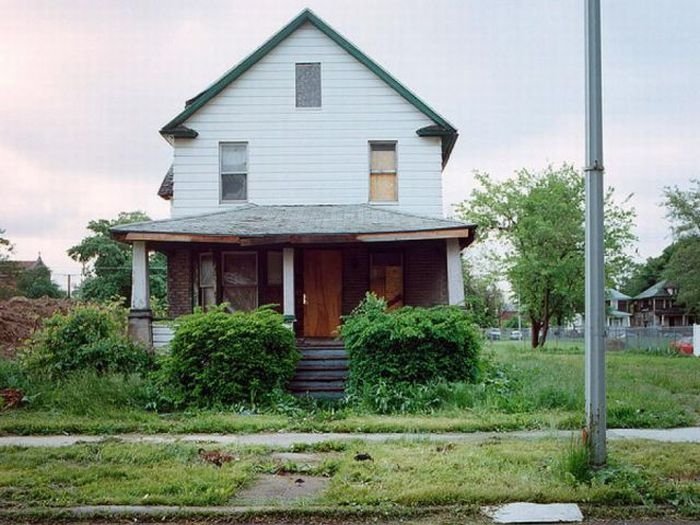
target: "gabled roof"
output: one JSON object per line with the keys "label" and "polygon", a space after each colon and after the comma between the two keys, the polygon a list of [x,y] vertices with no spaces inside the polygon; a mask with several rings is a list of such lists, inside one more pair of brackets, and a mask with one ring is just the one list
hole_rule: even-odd
{"label": "gabled roof", "polygon": [[216,242],[216,238],[278,238],[285,242],[301,236],[316,238],[341,237],[343,241],[357,241],[368,240],[372,235],[401,234],[411,234],[412,238],[445,238],[450,237],[463,238],[472,237],[475,226],[458,221],[412,214],[364,204],[350,205],[264,205],[246,204],[228,210],[192,216],[122,225],[111,228],[112,235],[123,240],[185,240],[184,236],[197,236],[196,240]]}
{"label": "gabled roof", "polygon": [[644,299],[656,297],[671,297],[666,289],[667,285],[667,280],[663,280],[658,282],[633,298],[636,299]]}
{"label": "gabled roof", "polygon": [[610,288],[606,290],[607,294],[607,299],[618,300],[629,300],[633,298],[615,289]]}
{"label": "gabled roof", "polygon": [[456,128],[375,62],[332,28],[307,8],[255,51],[205,90],[186,102],[185,109],[161,128],[160,133],[165,136],[192,138],[197,137],[197,132],[185,126],[185,121],[225,88],[253,66],[295,31],[305,23],[310,23],[370,70],[418,110],[432,120],[436,127],[430,126],[416,131],[420,136],[441,136],[443,143],[443,166],[446,164],[458,135]]}

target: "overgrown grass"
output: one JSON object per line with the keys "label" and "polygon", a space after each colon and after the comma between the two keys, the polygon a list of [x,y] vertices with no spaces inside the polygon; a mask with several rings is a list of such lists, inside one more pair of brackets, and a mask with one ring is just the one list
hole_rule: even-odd
{"label": "overgrown grass", "polygon": [[700,444],[671,444],[663,446],[663,453],[657,455],[658,444],[647,442],[615,442],[610,444],[610,466],[593,474],[589,483],[574,482],[560,475],[559,459],[567,444],[561,440],[515,441],[509,440],[493,440],[480,444],[454,444],[450,446],[421,443],[363,444],[362,451],[370,454],[375,461],[361,463],[352,460],[351,454],[345,454],[332,481],[325,500],[342,505],[366,504],[371,505],[392,503],[411,506],[457,504],[489,504],[514,501],[551,502],[570,501],[612,505],[670,505],[690,514],[697,513],[700,500]]}
{"label": "overgrown grass", "polygon": [[243,456],[240,461],[230,462],[219,468],[200,460],[195,445],[135,445],[108,443],[96,445],[89,444],[57,449],[27,449],[15,448],[4,450],[0,458],[0,507],[9,508],[22,505],[64,506],[78,504],[141,504],[218,505],[226,503],[240,486],[253,478],[254,455]]}
{"label": "overgrown grass", "polygon": [[[610,444],[610,465],[583,482],[561,476],[559,457],[566,448],[566,440],[492,440],[480,444],[411,442],[373,443],[354,442],[310,447],[321,456],[320,465],[310,468],[290,461],[281,465],[270,457],[269,450],[258,448],[225,448],[239,458],[219,468],[202,461],[197,454],[198,445],[181,443],[168,445],[108,443],[79,445],[63,448],[10,448],[0,453],[0,509],[89,504],[221,505],[234,503],[236,491],[260,473],[284,473],[298,475],[323,475],[331,478],[329,489],[312,503],[334,506],[406,506],[491,504],[512,501],[554,502],[570,501],[609,506],[667,506],[689,516],[700,516],[700,444],[664,444],[640,441],[614,442]],[[357,462],[353,457],[359,452],[371,454],[372,461]]]}
{"label": "overgrown grass", "polygon": [[[28,396],[24,408],[0,412],[0,433],[13,434],[160,432],[252,432],[286,430],[296,431],[387,432],[497,431],[550,428],[572,429],[582,427],[584,402],[582,349],[574,347],[533,351],[515,344],[499,343],[487,351],[487,364],[478,383],[438,384],[422,390],[420,399],[407,399],[407,413],[399,415],[374,414],[361,405],[292,399],[282,395],[269,407],[224,407],[220,409],[159,413],[152,410],[153,393],[151,384],[139,376],[105,375],[78,373],[56,382],[29,377],[21,371],[16,363],[0,360],[0,387],[20,387]],[[632,427],[655,428],[694,425],[700,423],[700,359],[643,353],[617,352],[607,354],[609,427]]]}

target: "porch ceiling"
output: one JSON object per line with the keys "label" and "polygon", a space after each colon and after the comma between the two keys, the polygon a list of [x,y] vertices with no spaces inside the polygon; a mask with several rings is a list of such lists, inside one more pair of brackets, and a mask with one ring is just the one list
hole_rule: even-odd
{"label": "porch ceiling", "polygon": [[185,242],[225,242],[251,245],[272,242],[301,243],[308,242],[369,242],[447,238],[472,239],[476,226],[459,221],[423,216],[367,205],[308,205],[262,206],[247,204],[224,211],[193,216],[123,225],[111,229],[112,236],[123,241],[143,240]]}

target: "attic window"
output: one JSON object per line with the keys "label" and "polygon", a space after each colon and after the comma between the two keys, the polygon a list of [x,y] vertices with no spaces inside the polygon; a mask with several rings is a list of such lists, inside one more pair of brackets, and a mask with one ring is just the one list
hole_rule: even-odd
{"label": "attic window", "polygon": [[321,108],[321,63],[297,63],[295,66],[296,90],[296,108]]}

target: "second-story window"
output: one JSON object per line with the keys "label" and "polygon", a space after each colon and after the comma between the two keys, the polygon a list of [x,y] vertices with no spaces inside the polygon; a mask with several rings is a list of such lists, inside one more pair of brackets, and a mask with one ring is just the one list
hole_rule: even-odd
{"label": "second-story window", "polygon": [[394,202],[398,201],[397,167],[396,148],[396,142],[370,142],[370,191],[369,198],[370,202]]}
{"label": "second-story window", "polygon": [[295,63],[295,70],[296,108],[321,108],[321,63]]}
{"label": "second-story window", "polygon": [[247,157],[247,143],[222,143],[220,146],[220,174],[221,202],[239,201],[243,201],[247,200],[247,176],[248,172]]}

